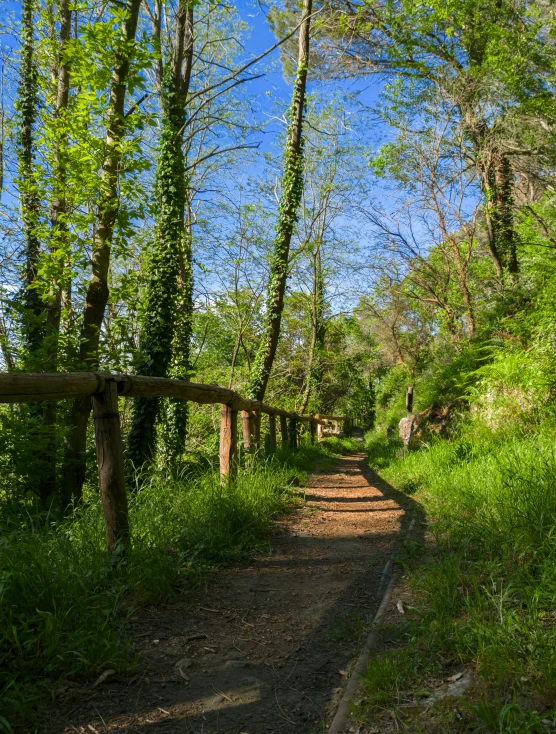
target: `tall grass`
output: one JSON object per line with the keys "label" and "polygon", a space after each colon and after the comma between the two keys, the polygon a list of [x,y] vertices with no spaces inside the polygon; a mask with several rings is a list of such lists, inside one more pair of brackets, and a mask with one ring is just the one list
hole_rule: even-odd
{"label": "tall grass", "polygon": [[9,731],[10,722],[32,718],[35,705],[61,679],[94,674],[103,667],[123,669],[133,664],[126,636],[126,622],[137,606],[158,601],[194,584],[205,571],[266,549],[273,518],[294,500],[289,480],[295,475],[302,478],[304,470],[347,447],[328,441],[318,447],[305,446],[295,453],[282,449],[269,459],[261,459],[248,471],[241,470],[236,483],[222,486],[215,472],[177,477],[155,474],[130,496],[130,521],[132,529],[132,547],[125,557],[111,562],[106,553],[102,516],[96,492],[90,492],[85,502],[69,520],[4,509],[0,520],[0,704],[0,730]]}
{"label": "tall grass", "polygon": [[[474,716],[484,723],[489,715],[498,727],[504,710],[506,719],[519,722],[512,728],[483,728],[490,731],[540,731],[544,728],[523,728],[515,709],[507,709],[518,701],[545,712],[556,706],[556,630],[554,610],[556,595],[556,460],[552,425],[528,432],[518,429],[494,432],[477,423],[468,423],[450,440],[437,439],[418,450],[408,452],[397,443],[368,433],[366,440],[371,463],[390,483],[413,495],[425,505],[434,542],[434,551],[411,571],[411,582],[419,604],[407,627],[408,639],[412,640],[408,654],[420,652],[420,665],[466,665],[474,667],[488,701],[475,705]],[[392,668],[382,660],[368,674],[373,683],[379,666]]]}

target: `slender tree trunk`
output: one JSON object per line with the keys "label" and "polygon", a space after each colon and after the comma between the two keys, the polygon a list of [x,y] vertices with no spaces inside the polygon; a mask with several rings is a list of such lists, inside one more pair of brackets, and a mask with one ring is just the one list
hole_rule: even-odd
{"label": "slender tree trunk", "polygon": [[[147,287],[141,341],[141,360],[137,374],[166,377],[172,366],[173,351],[177,370],[183,375],[189,369],[192,308],[192,282],[191,239],[185,220],[185,210],[187,191],[183,145],[187,102],[193,57],[193,2],[182,0],[178,8],[172,56],[161,69],[162,77],[159,81],[161,92],[162,122],[157,159],[156,182],[157,213],[154,244]],[[139,470],[153,456],[155,447],[155,429],[161,402],[155,398],[140,398],[135,401],[133,419],[129,440],[129,458],[134,467]],[[170,455],[174,457],[181,452],[181,437],[184,433],[187,417],[183,407],[173,405],[167,418],[175,423],[165,431]]]}
{"label": "slender tree trunk", "polygon": [[70,82],[70,72],[69,63],[65,60],[64,55],[70,37],[71,21],[70,0],[59,0],[60,26],[59,50],[56,70],[57,84],[55,107],[55,141],[53,183],[53,196],[50,209],[51,233],[51,251],[57,257],[53,258],[58,265],[51,284],[51,289],[46,299],[46,367],[48,371],[56,371],[58,356],[58,340],[60,324],[62,291],[63,285],[63,272],[68,255],[69,235],[67,220],[67,170],[66,161],[67,151],[66,114],[69,100]]}
{"label": "slender tree trunk", "polygon": [[[119,169],[122,158],[122,144],[126,129],[124,102],[128,77],[135,50],[135,37],[141,0],[128,0],[126,17],[122,28],[123,42],[117,51],[112,76],[107,122],[107,132],[101,178],[101,191],[96,220],[96,229],[91,258],[92,273],[86,293],[80,337],[79,357],[83,369],[96,370],[99,364],[98,351],[101,329],[109,293],[108,280],[111,247],[115,225],[119,210],[118,181]],[[70,418],[70,432],[67,438],[63,488],[66,501],[80,500],[85,474],[85,459],[87,424],[91,409],[91,398],[80,398],[73,402]]]}
{"label": "slender tree trunk", "polygon": [[314,404],[314,412],[321,412],[322,405],[320,396],[323,372],[322,358],[324,350],[325,329],[324,318],[324,282],[322,267],[320,247],[320,243],[312,254],[313,260],[312,326],[312,330],[310,351],[305,382],[305,388],[302,403],[299,411],[301,415],[306,412],[311,396]]}
{"label": "slender tree trunk", "polygon": [[[26,347],[24,366],[29,371],[42,371],[45,363],[45,316],[47,312],[46,302],[39,288],[38,277],[41,254],[39,231],[40,203],[35,167],[34,130],[37,119],[38,93],[37,72],[35,67],[34,30],[34,0],[23,0],[21,23],[22,40],[18,105],[20,116],[19,162],[19,185],[21,201],[21,210],[25,240],[25,275],[24,279],[22,324]],[[45,409],[41,404],[33,404],[29,407],[36,421],[36,432],[31,438],[37,463],[35,468],[39,495],[44,505],[55,490],[55,448],[53,444],[54,420],[52,404],[48,404]]]}
{"label": "slender tree trunk", "polygon": [[23,330],[27,351],[25,362],[28,370],[38,370],[44,335],[44,305],[37,285],[37,279],[41,249],[38,232],[40,204],[35,173],[34,128],[37,117],[38,93],[37,75],[35,66],[34,11],[35,7],[34,0],[22,0],[20,81],[18,92],[18,106],[20,117],[19,146],[19,183],[23,229],[25,240],[25,262],[24,287],[22,296],[23,314]]}
{"label": "slender tree trunk", "polygon": [[[45,371],[56,372],[58,365],[58,348],[60,324],[63,271],[69,245],[69,233],[66,217],[67,213],[66,184],[66,161],[67,139],[65,114],[68,106],[70,83],[70,68],[63,55],[70,37],[71,23],[71,14],[69,0],[60,0],[59,7],[60,22],[59,47],[56,70],[57,87],[56,92],[54,129],[55,141],[53,183],[53,196],[50,209],[51,231],[51,250],[55,267],[50,286],[50,291],[45,297],[46,322],[45,327],[45,356],[44,367]],[[43,410],[43,423],[46,435],[45,460],[45,471],[40,479],[39,489],[41,496],[49,497],[56,490],[56,467],[57,445],[56,436],[57,404],[53,401],[45,404]]]}
{"label": "slender tree trunk", "polygon": [[228,389],[232,389],[235,372],[235,368],[237,361],[241,344],[241,332],[242,326],[240,323],[240,329],[237,336],[233,351],[231,363],[230,368],[230,375],[228,383]]}
{"label": "slender tree trunk", "polygon": [[15,366],[13,358],[11,351],[7,331],[3,320],[0,316],[0,350],[2,354],[6,367],[7,371],[10,372],[14,370]]}
{"label": "slender tree trunk", "polygon": [[463,258],[460,251],[458,242],[450,236],[445,227],[443,225],[443,233],[445,238],[450,241],[454,259],[456,264],[459,285],[461,290],[468,322],[469,331],[469,335],[473,336],[475,329],[475,320],[473,304],[469,287],[468,268],[468,258]]}
{"label": "slender tree trunk", "polygon": [[463,297],[466,309],[469,332],[469,336],[473,336],[475,332],[475,318],[473,305],[469,289],[467,276],[466,274],[461,276],[460,280]]}
{"label": "slender tree trunk", "polygon": [[309,350],[309,357],[307,365],[307,369],[305,379],[305,385],[303,395],[302,402],[299,408],[299,414],[302,415],[306,412],[311,394],[313,385],[313,367],[315,359],[316,341],[316,330],[313,316],[312,321],[312,327],[311,342]]}
{"label": "slender tree trunk", "polygon": [[0,79],[0,198],[4,189],[5,150],[6,138],[6,116],[4,107],[5,93],[5,68],[4,61],[1,62]]}
{"label": "slender tree trunk", "polygon": [[265,316],[266,321],[251,374],[248,392],[252,399],[263,400],[274,361],[280,333],[291,240],[301,199],[303,186],[303,139],[302,134],[309,56],[309,37],[312,0],[304,0],[299,38],[298,65],[291,110],[285,159],[282,196],[280,200],[274,247],[270,264],[270,271]]}

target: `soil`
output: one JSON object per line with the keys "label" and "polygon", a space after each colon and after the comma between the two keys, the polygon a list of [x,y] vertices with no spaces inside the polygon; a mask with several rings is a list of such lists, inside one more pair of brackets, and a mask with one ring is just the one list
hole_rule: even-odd
{"label": "soil", "polygon": [[310,476],[306,487],[298,489],[302,501],[278,521],[271,541],[272,553],[246,564],[224,569],[178,603],[141,610],[132,620],[132,644],[141,662],[135,674],[108,675],[104,681],[59,704],[56,715],[43,725],[44,732],[133,732],[143,734],[169,734],[190,732],[196,734],[300,734],[324,731],[335,712],[336,703],[346,683],[350,664],[358,652],[384,591],[383,569],[412,513],[412,501],[379,478],[366,466],[363,453],[339,458],[330,470]]}

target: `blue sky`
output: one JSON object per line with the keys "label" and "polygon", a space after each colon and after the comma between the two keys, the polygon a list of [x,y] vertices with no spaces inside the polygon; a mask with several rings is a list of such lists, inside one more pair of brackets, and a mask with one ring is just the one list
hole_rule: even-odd
{"label": "blue sky", "polygon": [[[276,43],[276,38],[270,30],[266,17],[266,13],[270,6],[261,7],[256,1],[248,0],[241,0],[235,4],[240,16],[252,29],[246,48],[246,55],[257,56]],[[309,72],[308,89],[309,93],[317,89],[321,91],[330,93],[334,90],[342,90],[355,96],[366,105],[373,106],[377,103],[382,83],[377,77],[367,77],[343,82],[333,81],[325,83],[321,82],[317,84],[311,80],[311,76]],[[273,70],[262,78],[250,83],[249,93],[259,97],[260,104],[264,107],[263,98],[269,91],[274,98],[279,99],[285,106],[290,104],[292,90],[290,82],[284,79],[280,62],[280,50],[276,49],[270,57],[274,62]],[[373,135],[382,140],[388,133],[387,128],[379,126],[373,129]]]}

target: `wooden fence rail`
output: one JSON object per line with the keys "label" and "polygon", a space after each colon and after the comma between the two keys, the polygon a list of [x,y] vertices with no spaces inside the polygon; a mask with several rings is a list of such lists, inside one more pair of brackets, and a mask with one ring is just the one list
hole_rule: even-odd
{"label": "wooden fence rail", "polygon": [[220,423],[220,474],[223,481],[230,481],[236,476],[238,465],[238,414],[241,414],[243,446],[246,453],[255,454],[260,448],[261,414],[269,415],[268,447],[272,453],[277,447],[277,417],[278,415],[282,445],[298,448],[298,425],[302,422],[309,423],[310,439],[314,443],[317,429],[332,422],[349,425],[350,419],[342,416],[303,416],[256,401],[244,398],[234,391],[217,385],[198,384],[174,379],[114,374],[102,372],[81,372],[77,373],[47,374],[0,373],[0,403],[38,402],[91,396],[92,401],[99,480],[99,487],[105,522],[107,545],[112,552],[120,542],[129,539],[129,522],[124,473],[124,463],[118,404],[118,397],[172,397],[202,404],[221,404]]}

